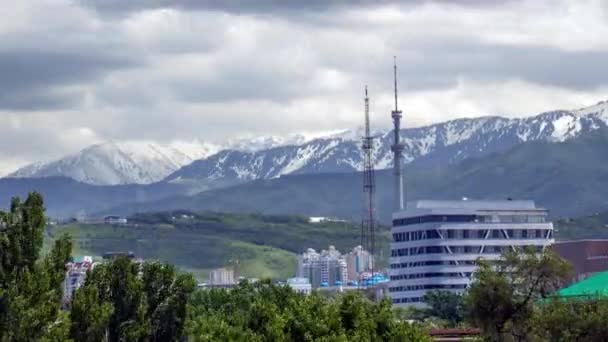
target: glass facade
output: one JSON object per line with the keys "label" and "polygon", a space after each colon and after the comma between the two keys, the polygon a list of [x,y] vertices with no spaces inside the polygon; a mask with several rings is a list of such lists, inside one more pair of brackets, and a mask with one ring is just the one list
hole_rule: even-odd
{"label": "glass facade", "polygon": [[[463,292],[470,283],[478,267],[476,261],[479,257],[494,260],[504,253],[519,248],[534,248],[539,252],[553,241],[553,225],[546,220],[547,211],[530,206],[529,202],[523,201],[522,210],[517,209],[518,202],[487,202],[480,201],[466,202],[466,206],[459,201],[441,201],[441,208],[432,208],[433,201],[423,201],[427,208],[415,202],[413,210],[406,210],[401,217],[395,217],[393,221],[390,266],[389,271],[390,279],[389,292],[395,305],[423,305],[422,300],[425,290],[442,289],[455,292]],[[504,203],[505,210],[501,209]]]}

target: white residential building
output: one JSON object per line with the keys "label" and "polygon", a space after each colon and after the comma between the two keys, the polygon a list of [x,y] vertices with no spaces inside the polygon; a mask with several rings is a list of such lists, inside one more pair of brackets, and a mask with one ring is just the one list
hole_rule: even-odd
{"label": "white residential building", "polygon": [[234,270],[230,268],[218,268],[210,271],[209,276],[209,285],[216,286],[224,286],[237,284],[236,283]]}
{"label": "white residential building", "polygon": [[470,285],[473,275],[477,269],[476,261],[479,257],[489,260],[497,260],[503,252],[520,247],[531,246],[540,252],[553,242],[553,224],[547,220],[547,210],[536,207],[534,201],[483,201],[473,200],[451,201],[422,200],[408,203],[406,209],[393,214],[389,291],[394,305],[401,306],[423,306],[422,299],[427,290],[445,290],[461,293]]}
{"label": "white residential building", "polygon": [[371,270],[372,262],[372,256],[368,251],[364,250],[362,246],[356,246],[352,251],[345,255],[346,262],[347,266],[347,279],[350,281],[360,281],[360,275]]}
{"label": "white residential building", "polygon": [[298,257],[298,263],[297,278],[307,278],[312,285],[312,288],[317,288],[323,286],[332,286],[341,284],[346,282],[348,277],[346,260],[334,246],[329,246],[329,250],[324,250],[318,253],[313,249],[309,249],[304,253]]}

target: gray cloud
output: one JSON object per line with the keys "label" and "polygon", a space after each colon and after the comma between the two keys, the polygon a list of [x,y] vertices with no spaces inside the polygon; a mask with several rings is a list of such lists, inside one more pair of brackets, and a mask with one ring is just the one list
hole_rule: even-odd
{"label": "gray cloud", "polygon": [[[392,55],[398,55],[402,100],[413,113],[406,124],[418,124],[417,119],[440,121],[461,114],[533,113],[542,110],[584,105],[583,101],[598,101],[597,95],[608,88],[608,72],[604,67],[608,52],[605,36],[608,26],[600,11],[579,2],[562,0],[562,5],[575,6],[579,11],[558,11],[554,1],[398,1],[181,1],[149,0],[117,1],[59,0],[43,8],[34,0],[14,15],[18,20],[0,22],[0,171],[11,156],[18,155],[25,160],[58,157],[100,139],[151,139],[165,142],[176,139],[224,140],[242,134],[274,134],[353,127],[360,124],[360,97],[363,84],[369,84],[373,97],[373,112],[383,119],[390,105]],[[583,26],[579,31],[567,29],[571,21]]]}
{"label": "gray cloud", "polygon": [[400,58],[400,67],[405,78],[409,89],[416,90],[453,86],[462,77],[469,79],[483,81],[502,81],[512,79],[520,79],[543,85],[560,87],[576,90],[591,90],[606,84],[608,77],[608,70],[600,67],[604,61],[608,60],[608,50],[569,51],[543,46],[516,46],[463,42],[451,42],[444,44],[433,44],[432,46],[418,47],[418,55]]}
{"label": "gray cloud", "polygon": [[52,109],[72,107],[81,101],[83,94],[79,91],[59,89],[63,87],[96,80],[108,71],[129,66],[135,62],[123,57],[113,56],[111,52],[97,51],[68,52],[60,51],[37,49],[4,49],[0,48],[0,108],[17,110],[40,109],[48,108]]}
{"label": "gray cloud", "polygon": [[515,2],[519,0],[309,0],[305,1],[297,0],[186,0],[177,1],[169,0],[132,0],[128,1],[116,0],[78,0],[80,4],[93,8],[103,13],[126,13],[148,9],[171,8],[186,10],[204,10],[221,11],[239,14],[285,14],[317,12],[323,11],[338,10],[349,8],[373,7],[383,5],[413,6],[423,4],[448,4],[458,6],[471,6],[484,7],[502,5],[509,2]]}

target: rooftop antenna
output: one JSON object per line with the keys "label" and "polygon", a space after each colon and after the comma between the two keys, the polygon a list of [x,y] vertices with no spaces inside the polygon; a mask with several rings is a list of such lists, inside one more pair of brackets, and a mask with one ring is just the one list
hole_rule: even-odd
{"label": "rooftop antenna", "polygon": [[367,282],[370,286],[374,285],[373,281],[375,261],[376,237],[377,224],[375,218],[375,176],[373,156],[373,143],[374,137],[371,136],[369,112],[369,100],[367,86],[365,88],[365,135],[362,140],[363,164],[363,182],[364,204],[364,210],[361,228],[361,244],[363,248],[369,252],[370,257],[369,264],[365,266],[371,273],[371,279]]}
{"label": "rooftop antenna", "polygon": [[394,56],[394,95],[395,107],[391,114],[394,126],[394,142],[391,148],[394,155],[394,160],[393,171],[395,182],[394,188],[395,192],[395,211],[404,210],[404,203],[403,180],[401,172],[402,166],[402,152],[404,147],[400,142],[400,123],[402,116],[402,112],[398,108],[398,99],[397,76],[396,56]]}

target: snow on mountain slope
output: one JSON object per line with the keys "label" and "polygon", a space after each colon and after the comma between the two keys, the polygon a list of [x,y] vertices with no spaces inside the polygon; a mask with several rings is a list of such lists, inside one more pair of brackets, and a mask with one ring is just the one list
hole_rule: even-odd
{"label": "snow on mountain slope", "polygon": [[[594,106],[574,111],[553,111],[526,118],[510,119],[499,117],[485,117],[469,119],[459,119],[424,127],[403,129],[401,133],[404,150],[404,159],[406,163],[414,162],[430,166],[453,163],[472,157],[477,157],[506,150],[517,144],[528,141],[562,142],[598,128],[607,126],[608,120],[608,102],[603,102]],[[253,151],[224,150],[206,159],[199,160],[175,172],[165,179],[170,182],[193,180],[213,184],[233,184],[250,180],[275,178],[287,174],[334,172],[350,172],[362,169],[359,132],[353,130],[308,141],[301,144],[275,147]],[[389,130],[376,135],[374,155],[376,168],[381,169],[390,168],[392,161],[391,145],[393,140]]]}
{"label": "snow on mountain slope", "polygon": [[188,149],[179,149],[183,143],[176,143],[177,146],[163,145],[147,142],[127,142],[119,143],[109,142],[88,147],[76,154],[48,163],[38,163],[23,167],[7,177],[27,178],[38,178],[54,176],[65,176],[83,182],[96,185],[137,184],[146,184],[158,181],[174,171],[198,158],[205,157],[216,152],[218,148],[213,145],[198,144],[198,148],[191,144]]}
{"label": "snow on mountain slope", "polygon": [[[92,184],[112,184],[149,183],[164,180],[171,182],[194,182],[207,188],[229,185],[251,180],[276,178],[288,174],[335,172],[350,172],[363,169],[360,149],[362,130],[356,129],[312,134],[296,134],[283,137],[259,137],[235,139],[219,145],[196,142],[188,143],[182,142],[165,145],[143,142],[111,143],[92,146],[76,154],[51,163],[28,165],[9,176],[16,177],[31,177],[64,176]],[[481,156],[506,150],[521,142],[532,141],[562,142],[608,125],[608,101],[572,111],[553,111],[526,118],[510,119],[499,117],[487,117],[454,120],[423,127],[405,129],[401,131],[405,162],[433,166],[458,162],[468,158]],[[374,158],[377,169],[391,168],[392,160],[391,146],[392,140],[390,131],[376,132]]]}
{"label": "snow on mountain slope", "polygon": [[[91,146],[77,153],[49,163],[35,163],[25,166],[6,177],[29,178],[37,178],[55,176],[65,176],[83,182],[97,185],[136,184],[147,184],[159,181],[178,169],[196,160],[208,157],[223,149],[252,152],[284,145],[295,145],[304,143],[320,136],[342,134],[344,131],[313,134],[296,134],[285,137],[267,137],[241,138],[229,141],[223,144],[204,143],[197,141],[190,142],[178,141],[165,145],[142,141],[110,142]],[[246,174],[241,171],[240,176],[246,179]]]}

